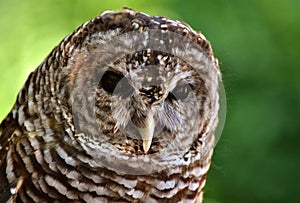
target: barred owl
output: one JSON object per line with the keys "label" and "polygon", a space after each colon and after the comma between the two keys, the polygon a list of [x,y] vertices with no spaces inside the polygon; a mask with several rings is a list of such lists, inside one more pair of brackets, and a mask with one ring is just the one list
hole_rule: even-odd
{"label": "barred owl", "polygon": [[214,134],[218,119],[219,100],[218,89],[220,74],[218,63],[214,57],[210,44],[202,34],[196,32],[188,25],[182,22],[163,17],[152,16],[125,8],[119,12],[107,11],[82,25],[61,41],[35,71],[30,74],[11,111],[1,123],[0,132],[0,202],[9,202],[202,202],[204,187],[214,148]]}

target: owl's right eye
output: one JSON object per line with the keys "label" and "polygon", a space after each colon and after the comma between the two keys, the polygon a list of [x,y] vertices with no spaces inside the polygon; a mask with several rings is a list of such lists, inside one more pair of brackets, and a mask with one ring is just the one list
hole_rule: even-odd
{"label": "owl's right eye", "polygon": [[129,83],[127,78],[122,75],[124,74],[112,71],[106,71],[103,75],[100,81],[100,84],[103,89],[107,92],[111,94],[115,94],[120,95],[126,97],[130,96],[133,92],[133,88]]}

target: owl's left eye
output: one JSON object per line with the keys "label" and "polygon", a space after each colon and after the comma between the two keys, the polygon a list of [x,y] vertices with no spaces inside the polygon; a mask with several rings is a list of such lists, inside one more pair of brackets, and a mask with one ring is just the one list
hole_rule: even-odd
{"label": "owl's left eye", "polygon": [[191,86],[188,84],[177,85],[170,93],[169,92],[168,99],[173,100],[181,100],[181,101],[187,98],[192,89],[191,90]]}
{"label": "owl's left eye", "polygon": [[111,94],[115,94],[120,95],[126,97],[130,96],[133,92],[133,88],[129,83],[127,78],[122,75],[124,74],[112,71],[106,71],[103,75],[100,81],[100,84],[103,89],[107,92]]}

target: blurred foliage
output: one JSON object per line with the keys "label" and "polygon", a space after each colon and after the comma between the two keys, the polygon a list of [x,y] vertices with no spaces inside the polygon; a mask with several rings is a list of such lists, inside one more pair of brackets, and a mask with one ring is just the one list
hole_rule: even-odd
{"label": "blurred foliage", "polygon": [[11,108],[18,92],[24,83],[28,75],[47,55],[60,40],[79,25],[107,9],[118,10],[124,5],[154,15],[162,15],[185,21],[191,25],[194,29],[202,31],[212,43],[216,55],[219,59],[222,68],[224,85],[227,93],[227,118],[222,136],[216,148],[211,169],[208,178],[205,196],[207,203],[227,202],[231,203],[250,202],[298,202],[300,187],[300,154],[299,150],[300,136],[299,116],[300,112],[300,62],[299,58],[300,50],[300,0],[254,0],[250,1],[242,0],[229,1],[221,0],[199,1],[166,0],[162,1],[130,0],[99,1],[91,0],[47,0],[43,1],[33,0],[0,0],[0,71],[0,119],[4,118]]}

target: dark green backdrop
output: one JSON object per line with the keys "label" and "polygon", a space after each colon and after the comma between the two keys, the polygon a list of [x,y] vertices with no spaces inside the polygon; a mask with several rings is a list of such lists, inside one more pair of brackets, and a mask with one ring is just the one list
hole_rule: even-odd
{"label": "dark green backdrop", "polygon": [[15,100],[17,93],[23,84],[29,72],[33,70],[62,38],[80,24],[93,17],[104,10],[110,9],[117,10],[123,6],[127,6],[154,15],[163,15],[185,21],[191,25],[194,29],[202,31],[211,42],[216,55],[219,59],[223,74],[223,79],[227,95],[227,117],[225,127],[221,138],[216,148],[212,165],[207,182],[205,197],[207,203],[227,202],[231,203],[252,202],[299,202],[300,196],[300,154],[299,150],[300,136],[300,62],[299,58],[300,50],[300,0],[211,0],[207,1],[195,0],[116,0],[112,1],[80,0],[0,0],[0,120],[8,113]]}

